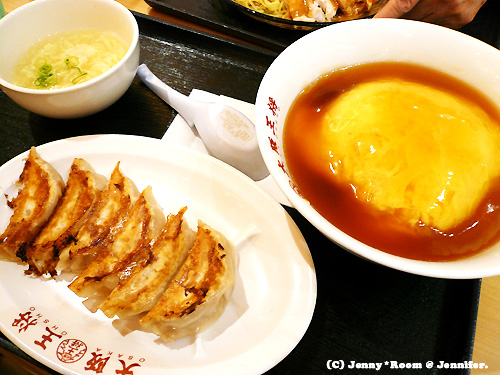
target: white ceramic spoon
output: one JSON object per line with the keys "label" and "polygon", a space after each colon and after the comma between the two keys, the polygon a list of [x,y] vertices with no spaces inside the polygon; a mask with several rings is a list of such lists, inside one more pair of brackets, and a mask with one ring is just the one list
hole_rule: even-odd
{"label": "white ceramic spoon", "polygon": [[269,173],[259,150],[254,124],[243,114],[231,107],[217,103],[208,103],[192,99],[180,93],[167,85],[154,75],[144,63],[138,67],[137,74],[146,85],[162,99],[176,110],[190,126],[194,126],[208,150],[212,155],[243,172],[255,181],[265,178]]}

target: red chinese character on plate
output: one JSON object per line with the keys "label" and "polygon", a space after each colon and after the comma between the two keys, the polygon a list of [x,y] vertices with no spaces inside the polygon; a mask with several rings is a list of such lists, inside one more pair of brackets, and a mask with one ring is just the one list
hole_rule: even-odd
{"label": "red chinese character on plate", "polygon": [[82,358],[85,354],[87,350],[87,346],[83,341],[75,339],[64,339],[59,345],[56,351],[57,357],[61,362],[66,363],[72,363],[76,362]]}
{"label": "red chinese character on plate", "polygon": [[102,373],[110,357],[103,357],[102,354],[98,354],[94,352],[92,352],[92,358],[86,363],[87,367],[83,368],[88,371],[93,371],[96,373]]}
{"label": "red chinese character on plate", "polygon": [[121,375],[133,375],[133,370],[132,372],[131,368],[139,366],[139,367],[141,366],[137,363],[131,363],[130,365],[126,366],[126,362],[120,359],[119,360],[119,361],[122,365],[122,369],[120,370],[115,370],[115,373]]}
{"label": "red chinese character on plate", "polygon": [[49,333],[45,335],[42,335],[42,341],[34,341],[35,344],[41,346],[45,351],[46,347],[45,343],[48,341],[48,342],[52,342],[52,336],[57,336],[55,337],[60,338],[63,336],[54,332],[48,327],[46,327],[46,331]]}
{"label": "red chinese character on plate", "polygon": [[30,326],[34,326],[38,323],[37,319],[33,316],[32,317],[31,311],[27,311],[29,312],[19,314],[19,319],[15,319],[13,323],[12,324],[13,327],[18,327],[19,329],[19,333],[23,331],[26,331]]}

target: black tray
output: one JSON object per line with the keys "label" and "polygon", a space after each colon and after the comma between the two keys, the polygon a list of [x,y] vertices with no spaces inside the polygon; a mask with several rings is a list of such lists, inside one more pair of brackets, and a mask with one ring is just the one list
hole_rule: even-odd
{"label": "black tray", "polygon": [[[327,369],[327,360],[342,360],[347,364],[351,361],[366,363],[393,361],[423,365],[422,369],[411,370],[411,374],[468,374],[470,370],[429,370],[425,368],[426,361],[455,363],[471,360],[481,280],[444,280],[417,276],[386,268],[361,259],[341,249],[328,240],[294,210],[287,208],[308,242],[316,266],[318,287],[317,305],[310,327],[296,348],[268,374],[326,374],[337,373]],[[253,102],[261,79],[276,54],[136,14],[141,34],[141,58],[158,77],[185,94],[196,88]],[[1,131],[0,165],[33,146],[72,136],[107,133],[133,134],[158,138],[162,137],[176,113],[136,78],[127,93],[115,104],[101,113],[79,120],[53,120],[33,114],[14,104],[4,93],[0,91],[0,121]],[[0,336],[0,366],[7,353],[16,353],[22,360],[33,364],[37,363]],[[386,365],[379,373],[400,374],[408,371],[390,370]],[[359,370],[344,369],[341,374],[360,374]],[[40,371],[53,372],[40,365]],[[362,370],[363,374],[376,373],[370,370]],[[7,373],[0,367],[0,373]]]}
{"label": "black tray", "polygon": [[[282,29],[256,20],[230,6],[223,0],[144,0],[150,6],[162,12],[211,28],[270,49],[280,52],[292,43],[310,31]],[[475,20],[460,30],[497,47],[500,45],[499,33],[500,27],[500,0],[489,0],[481,9]]]}

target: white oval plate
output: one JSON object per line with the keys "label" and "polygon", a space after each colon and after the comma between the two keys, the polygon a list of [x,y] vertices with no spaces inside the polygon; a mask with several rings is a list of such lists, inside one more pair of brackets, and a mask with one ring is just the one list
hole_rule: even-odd
{"label": "white oval plate", "polygon": [[[73,158],[81,157],[88,161],[97,172],[108,177],[119,160],[122,172],[133,180],[141,191],[149,184],[166,215],[187,206],[186,219],[195,230],[198,218],[223,233],[236,244],[240,255],[239,273],[232,297],[223,315],[213,326],[199,335],[168,343],[159,341],[155,335],[138,330],[133,324],[123,324],[122,320],[110,320],[101,312],[91,313],[82,304],[82,300],[67,288],[68,282],[61,279],[36,278],[23,275],[25,267],[0,260],[0,329],[5,335],[30,356],[49,367],[64,374],[86,374],[90,373],[144,375],[167,374],[260,374],[271,368],[287,356],[302,338],[311,320],[316,300],[316,280],[313,262],[305,240],[295,224],[283,208],[250,179],[231,167],[209,156],[200,154],[150,138],[121,135],[98,135],[72,138],[53,142],[37,147],[39,155],[53,165],[66,180]],[[3,193],[13,193],[12,185],[18,178],[24,165],[25,152],[0,167],[0,233],[7,226],[11,213]]]}

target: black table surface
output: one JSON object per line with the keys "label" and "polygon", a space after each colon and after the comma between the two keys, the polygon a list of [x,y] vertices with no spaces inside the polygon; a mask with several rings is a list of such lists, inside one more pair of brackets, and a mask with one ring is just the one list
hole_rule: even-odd
{"label": "black table surface", "polygon": [[[367,363],[394,361],[401,363],[420,363],[424,368],[412,370],[410,374],[468,374],[470,370],[425,369],[426,361],[455,363],[471,360],[481,280],[451,280],[423,277],[394,270],[365,261],[343,250],[327,239],[293,209],[286,208],[301,230],[309,246],[316,268],[318,291],[315,311],[309,328],[295,349],[278,365],[269,370],[268,374],[311,374],[336,373],[327,368],[327,360],[353,361]],[[254,103],[260,80],[278,52],[242,44],[135,13],[140,28],[141,60],[153,70],[158,77],[185,94],[196,88]],[[73,136],[92,134],[130,134],[161,138],[177,113],[147,89],[137,77],[124,96],[108,109],[89,117],[73,120],[55,120],[36,115],[21,108],[0,91],[0,165],[33,146]],[[498,47],[498,13],[492,18],[490,9],[463,30]],[[0,373],[4,373],[1,359],[10,359],[18,366],[34,366],[40,374],[55,373],[24,354],[0,334]],[[386,369],[377,373],[409,373],[402,370]],[[358,374],[356,370],[343,369],[343,374]],[[370,370],[363,370],[363,374],[375,373]]]}

